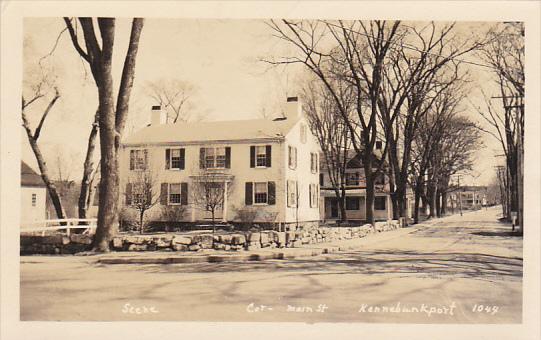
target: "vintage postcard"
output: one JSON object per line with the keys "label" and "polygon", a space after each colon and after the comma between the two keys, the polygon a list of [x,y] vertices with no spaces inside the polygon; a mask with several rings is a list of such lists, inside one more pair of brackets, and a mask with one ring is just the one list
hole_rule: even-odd
{"label": "vintage postcard", "polygon": [[122,334],[136,338],[189,337],[265,337],[455,339],[539,339],[539,125],[540,5],[536,2],[285,2],[2,2],[2,108],[1,125],[2,339],[118,338]]}

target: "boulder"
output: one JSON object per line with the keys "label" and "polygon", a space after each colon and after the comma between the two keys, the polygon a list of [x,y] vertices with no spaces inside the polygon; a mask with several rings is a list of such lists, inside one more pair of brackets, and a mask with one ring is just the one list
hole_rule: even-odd
{"label": "boulder", "polygon": [[128,251],[146,251],[147,249],[147,245],[143,244],[130,244],[129,248],[128,246]]}
{"label": "boulder", "polygon": [[175,236],[172,241],[174,243],[172,244],[177,244],[188,245],[192,244],[192,238],[188,236]]}
{"label": "boulder", "polygon": [[203,234],[199,235],[196,235],[192,240],[192,244],[199,244],[202,248],[207,249],[211,249],[214,241],[214,239],[213,235],[209,234]]}
{"label": "boulder", "polygon": [[232,244],[235,245],[243,245],[246,243],[246,239],[244,235],[240,234],[235,234],[233,235],[232,236]]}
{"label": "boulder", "polygon": [[71,234],[70,237],[70,241],[74,243],[79,244],[90,245],[92,242],[92,236],[84,234]]}
{"label": "boulder", "polygon": [[112,241],[113,247],[115,250],[119,250],[123,248],[123,238],[121,237],[114,237]]}
{"label": "boulder", "polygon": [[191,251],[197,251],[201,249],[201,247],[197,244],[191,244],[193,245],[189,245],[188,248]]}
{"label": "boulder", "polygon": [[154,243],[156,247],[160,248],[164,248],[172,246],[171,245],[171,240],[169,239],[164,238],[160,237],[157,237],[153,239],[153,243]]}
{"label": "boulder", "polygon": [[188,245],[184,244],[173,244],[172,247],[173,250],[178,251],[187,251],[188,249]]}
{"label": "boulder", "polygon": [[262,233],[261,234],[261,242],[262,244],[266,244],[269,243],[269,234],[266,232]]}
{"label": "boulder", "polygon": [[219,242],[230,245],[232,242],[232,238],[233,238],[231,234],[224,234],[219,236]]}
{"label": "boulder", "polygon": [[226,245],[222,243],[215,242],[214,244],[213,242],[213,248],[216,250],[225,250]]}
{"label": "boulder", "polygon": [[275,242],[276,242],[281,245],[286,243],[286,233],[284,232],[273,232],[274,234],[274,238]]}
{"label": "boulder", "polygon": [[257,232],[251,232],[247,234],[247,237],[246,237],[249,242],[260,242],[262,235],[261,233]]}
{"label": "boulder", "polygon": [[[47,245],[63,245],[67,244],[71,241],[70,240],[67,236],[59,234],[58,235],[46,236],[42,237],[41,243]],[[51,251],[54,252],[54,250]]]}
{"label": "boulder", "polygon": [[126,236],[125,239],[126,243],[140,245],[144,243],[145,243],[146,239],[144,237],[130,236]]}

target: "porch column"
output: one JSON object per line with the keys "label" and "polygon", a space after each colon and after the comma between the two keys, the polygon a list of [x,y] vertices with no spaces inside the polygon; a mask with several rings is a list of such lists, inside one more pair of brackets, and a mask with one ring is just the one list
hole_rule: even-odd
{"label": "porch column", "polygon": [[227,222],[227,215],[228,197],[228,180],[224,181],[224,192],[223,207],[222,220],[223,222]]}
{"label": "porch column", "polygon": [[386,196],[387,220],[392,220],[392,202],[389,194],[386,195]]}
{"label": "porch column", "polygon": [[196,217],[195,214],[195,205],[193,202],[191,205],[191,222],[195,222],[196,219],[194,218]]}

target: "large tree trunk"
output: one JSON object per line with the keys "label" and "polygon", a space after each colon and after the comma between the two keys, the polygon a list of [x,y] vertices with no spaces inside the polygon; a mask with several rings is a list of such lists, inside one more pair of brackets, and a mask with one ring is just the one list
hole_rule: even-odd
{"label": "large tree trunk", "polygon": [[87,150],[83,170],[83,174],[78,202],[78,212],[79,218],[83,219],[87,218],[87,211],[89,207],[89,198],[92,192],[91,188],[92,182],[92,175],[94,168],[93,160],[96,143],[96,138],[98,133],[99,119],[99,112],[96,112],[94,122],[88,139]]}
{"label": "large tree trunk", "polygon": [[439,189],[437,188],[436,187],[435,194],[435,205],[436,215],[438,218],[441,217],[441,203],[440,198],[441,200],[441,194]]}
{"label": "large tree trunk", "polygon": [[114,101],[114,89],[112,75],[112,60],[115,30],[115,18],[97,18],[101,40],[101,47],[98,42],[92,18],[78,18],[83,32],[86,51],[79,45],[76,29],[69,18],[64,19],[74,47],[81,57],[89,63],[98,91],[99,107],[98,105],[100,148],[101,154],[100,171],[98,223],[93,243],[93,250],[99,252],[109,252],[109,244],[117,229],[119,194],[119,175],[118,154],[120,147],[120,141],[127,117],[130,96],[133,83],[135,64],[140,36],[144,21],[140,18],[133,18],[128,48],[124,62],[116,105]]}
{"label": "large tree trunk", "polygon": [[374,185],[374,180],[372,162],[372,156],[370,155],[368,156],[364,155],[363,158],[364,167],[366,184],[366,200],[365,204],[366,218],[366,222],[370,224],[375,225],[374,212],[375,190]]}
{"label": "large tree trunk", "polygon": [[344,187],[343,186],[340,190],[336,190],[336,195],[338,204],[340,211],[340,221],[342,222],[346,222],[347,220],[347,211],[345,205],[346,192]]}

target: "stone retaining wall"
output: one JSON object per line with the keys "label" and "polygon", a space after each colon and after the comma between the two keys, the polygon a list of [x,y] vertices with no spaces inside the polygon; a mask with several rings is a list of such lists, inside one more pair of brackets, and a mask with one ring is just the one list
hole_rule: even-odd
{"label": "stone retaining wall", "polygon": [[[378,222],[373,226],[369,224],[355,227],[328,227],[308,228],[303,230],[282,232],[271,231],[232,233],[218,232],[214,234],[210,233],[190,234],[177,234],[169,233],[144,235],[119,233],[112,241],[112,250],[117,251],[197,251],[201,249],[210,249],[231,251],[254,250],[264,248],[300,247],[304,245],[351,239],[364,237],[372,233],[381,232],[400,228],[399,221],[393,220],[388,222]],[[58,234],[49,236],[29,236],[21,235],[21,254],[69,254],[89,250],[93,238],[88,235],[73,234],[69,236]]]}

